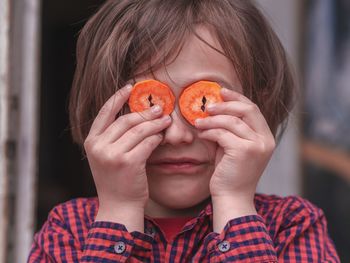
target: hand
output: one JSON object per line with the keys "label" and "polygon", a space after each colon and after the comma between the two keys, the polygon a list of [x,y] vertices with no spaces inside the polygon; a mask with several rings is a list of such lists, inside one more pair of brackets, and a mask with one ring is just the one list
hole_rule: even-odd
{"label": "hand", "polygon": [[224,102],[218,103],[212,108],[207,108],[208,112],[210,116],[200,120],[196,123],[196,127],[200,129],[198,134],[199,138],[205,139],[217,142],[219,146],[216,155],[216,166],[210,182],[210,190],[213,199],[238,200],[244,200],[252,204],[258,181],[271,157],[275,147],[275,142],[274,137],[265,119],[257,106],[243,95],[228,89],[222,89],[222,95]]}
{"label": "hand", "polygon": [[85,149],[96,187],[99,200],[99,206],[98,219],[108,219],[112,220],[119,216],[121,211],[129,211],[133,208],[137,210],[142,211],[149,197],[146,173],[146,161],[149,157],[154,149],[159,145],[163,138],[161,132],[164,129],[170,124],[170,116],[161,117],[161,109],[157,112],[152,111],[155,107],[140,113],[129,113],[120,117],[115,120],[115,117],[129,98],[131,88],[127,86],[117,91],[103,106],[94,121],[84,144]]}

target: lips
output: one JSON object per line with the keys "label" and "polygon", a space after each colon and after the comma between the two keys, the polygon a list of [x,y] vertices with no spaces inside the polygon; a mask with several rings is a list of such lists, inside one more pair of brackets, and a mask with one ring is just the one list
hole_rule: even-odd
{"label": "lips", "polygon": [[154,169],[164,174],[195,174],[201,172],[207,166],[203,165],[207,162],[196,159],[186,157],[183,157],[179,158],[164,158],[156,160],[149,162],[149,165]]}
{"label": "lips", "polygon": [[179,158],[164,158],[157,160],[149,162],[150,165],[168,164],[179,164],[177,165],[184,164],[188,164],[197,165],[205,163],[204,161],[201,161],[197,159],[186,157],[183,157]]}

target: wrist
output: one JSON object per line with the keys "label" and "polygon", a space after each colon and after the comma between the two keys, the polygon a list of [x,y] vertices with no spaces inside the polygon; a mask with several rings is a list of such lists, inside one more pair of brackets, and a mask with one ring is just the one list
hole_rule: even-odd
{"label": "wrist", "polygon": [[222,196],[218,197],[212,197],[213,209],[213,228],[214,232],[220,233],[224,228],[227,223],[231,220],[237,218],[250,215],[257,215],[257,213],[254,202],[254,195],[251,199],[251,197],[238,196],[240,197],[226,196]]}
{"label": "wrist", "polygon": [[140,232],[144,232],[144,210],[143,206],[136,205],[132,204],[121,204],[109,205],[100,203],[97,215],[94,221],[104,221],[122,224],[126,227],[129,232],[137,231]]}

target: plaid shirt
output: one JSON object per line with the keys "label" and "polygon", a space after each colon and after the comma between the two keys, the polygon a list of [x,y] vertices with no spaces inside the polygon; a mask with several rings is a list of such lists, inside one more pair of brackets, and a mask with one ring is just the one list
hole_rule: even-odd
{"label": "plaid shirt", "polygon": [[210,203],[197,216],[186,223],[182,230],[171,243],[167,242],[161,229],[151,218],[145,216],[145,233],[137,232],[128,232],[124,225],[110,222],[94,222],[98,207],[98,198],[82,198],[72,200],[57,206],[51,211],[47,220],[40,231],[35,236],[28,262],[237,262],[340,262],[333,243],[329,237],[327,231],[326,219],[322,211],[304,199],[292,196],[283,198],[275,196],[256,194],[255,199],[255,204],[259,215],[245,216],[230,220],[220,234],[212,231],[212,204]]}

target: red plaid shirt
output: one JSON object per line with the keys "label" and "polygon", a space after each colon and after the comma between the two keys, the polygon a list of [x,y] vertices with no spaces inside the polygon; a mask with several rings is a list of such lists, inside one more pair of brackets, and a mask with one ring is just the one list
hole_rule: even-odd
{"label": "red plaid shirt", "polygon": [[137,232],[128,232],[124,225],[110,222],[94,222],[98,207],[98,198],[87,198],[75,199],[57,206],[50,213],[48,219],[41,229],[35,236],[28,262],[237,262],[340,262],[333,243],[329,237],[327,231],[326,219],[322,211],[304,199],[297,197],[281,197],[257,194],[255,198],[255,204],[259,215],[251,215],[230,220],[220,234],[213,232],[212,225],[212,207],[211,203],[196,217],[187,222],[183,228],[170,243],[167,242],[161,229],[151,218],[145,216],[145,233]]}

